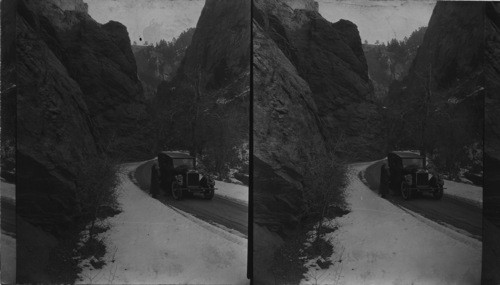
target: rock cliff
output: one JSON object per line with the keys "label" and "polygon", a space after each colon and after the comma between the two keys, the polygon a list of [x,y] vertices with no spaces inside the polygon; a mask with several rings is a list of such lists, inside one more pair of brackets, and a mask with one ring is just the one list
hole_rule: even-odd
{"label": "rock cliff", "polygon": [[192,77],[196,74],[200,75],[203,79],[203,89],[220,89],[239,80],[242,75],[248,81],[250,49],[249,5],[248,1],[241,0],[225,2],[226,1],[208,0],[205,4],[197,24],[191,43],[186,51],[185,56],[178,71],[179,76],[172,81],[181,80],[186,80],[186,77]]}
{"label": "rock cliff", "polygon": [[363,44],[363,48],[367,61],[370,78],[374,86],[376,100],[383,101],[387,95],[390,85],[393,80],[402,80],[408,73],[408,71],[416,55],[417,50],[423,39],[427,27],[421,27],[407,37],[400,41],[393,39],[386,44]]}
{"label": "rock cliff", "polygon": [[[16,37],[15,46],[16,60],[10,63],[15,67],[17,90],[17,214],[26,221],[57,237],[77,222],[81,214],[76,199],[76,179],[81,172],[82,163],[106,155],[126,154],[121,158],[127,159],[144,152],[145,125],[148,119],[143,101],[142,89],[136,74],[136,68],[126,28],[115,21],[101,26],[85,13],[86,8],[82,1],[46,1],[20,0],[16,3]],[[38,280],[22,279],[29,283]]]}
{"label": "rock cliff", "polygon": [[482,141],[484,96],[483,55],[484,51],[483,34],[484,5],[480,3],[466,2],[438,2],[435,7],[426,32],[407,76],[400,82],[395,82],[391,87],[387,101],[388,110],[394,116],[391,122],[398,122],[401,132],[396,131],[398,137],[390,143],[392,147],[421,148],[424,144],[427,151],[433,155],[438,166],[453,177],[462,167],[476,171],[482,171],[481,145]]}
{"label": "rock cliff", "polygon": [[[500,251],[500,248],[497,241],[500,227],[499,219],[500,215],[500,179],[498,174],[500,173],[500,115],[498,111],[500,108],[500,3],[491,2],[485,5],[484,30],[485,49],[484,58],[485,87],[486,91],[484,115],[485,119],[484,133],[484,150],[485,154],[484,163],[485,170],[484,174],[483,207],[483,216],[484,220],[483,235],[483,253],[482,284],[494,284],[500,282],[500,257],[496,253]],[[492,224],[491,221],[497,221]]]}
{"label": "rock cliff", "polygon": [[[227,161],[235,157],[232,153],[235,148],[248,148],[248,136],[250,97],[250,1],[244,0],[226,1],[208,0],[205,4],[189,46],[174,78],[167,82],[162,82],[158,87],[155,100],[156,114],[168,128],[167,134],[160,139],[165,147],[178,147],[209,156],[208,164],[216,163],[212,168],[227,168]],[[221,169],[211,169],[217,172],[225,172]],[[170,119],[165,117],[171,113]]]}
{"label": "rock cliff", "polygon": [[82,0],[48,0],[46,1],[52,3],[58,6],[61,10],[70,11],[76,11],[84,13],[88,13],[88,4],[86,3]]}
{"label": "rock cliff", "polygon": [[256,282],[266,283],[273,278],[264,264],[270,264],[280,239],[285,237],[300,223],[303,203],[302,190],[306,164],[312,157],[322,156],[337,143],[342,136],[359,159],[379,155],[383,150],[380,133],[381,129],[379,110],[373,102],[373,88],[367,75],[367,66],[357,28],[353,23],[343,20],[330,24],[315,9],[305,8],[310,1],[255,0],[253,8],[253,32],[254,144],[254,220],[258,241],[254,246],[254,267]]}

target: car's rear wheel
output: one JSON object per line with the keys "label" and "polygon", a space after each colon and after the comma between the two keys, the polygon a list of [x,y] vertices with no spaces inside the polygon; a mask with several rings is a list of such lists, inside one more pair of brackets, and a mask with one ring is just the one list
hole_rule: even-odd
{"label": "car's rear wheel", "polygon": [[173,183],[172,181],[171,192],[172,196],[174,200],[181,200],[182,198],[183,191],[179,184],[178,183],[174,181]]}
{"label": "car's rear wheel", "polygon": [[409,200],[411,199],[413,195],[413,191],[412,190],[407,183],[403,182],[402,181],[401,188],[401,194],[404,200]]}
{"label": "car's rear wheel", "polygon": [[155,164],[154,164],[151,169],[151,174],[150,189],[150,193],[153,198],[158,198],[160,190],[160,183],[158,175],[158,166]]}
{"label": "car's rear wheel", "polygon": [[432,193],[434,199],[439,200],[442,198],[444,193],[443,188],[442,186],[438,186],[437,190],[434,191],[433,194]]}
{"label": "car's rear wheel", "polygon": [[205,194],[204,192],[204,198],[208,200],[209,200],[213,199],[214,195],[214,188],[209,188]]}

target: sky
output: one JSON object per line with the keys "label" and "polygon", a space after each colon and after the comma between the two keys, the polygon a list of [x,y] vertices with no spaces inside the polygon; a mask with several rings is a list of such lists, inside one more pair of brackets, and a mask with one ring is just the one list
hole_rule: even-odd
{"label": "sky", "polygon": [[143,44],[147,41],[149,43],[155,43],[163,39],[170,41],[173,37],[177,37],[181,32],[189,28],[196,27],[197,22],[205,2],[204,0],[84,0],[89,6],[89,13],[92,18],[98,22],[104,24],[111,20],[118,21],[126,26],[132,43]]}
{"label": "sky", "polygon": [[392,0],[316,0],[319,4],[319,13],[326,19],[331,22],[336,22],[341,19],[349,20],[358,26],[361,38],[363,42],[366,40],[370,43],[375,43],[376,39],[381,42],[387,42],[393,38],[401,40],[406,36],[409,36],[413,31],[422,26],[427,26],[436,2],[435,0],[422,0],[418,1]]}
{"label": "sky", "polygon": [[[127,27],[131,41],[140,44],[157,42],[161,39],[170,40],[188,28],[195,27],[205,2],[204,0],[84,0],[89,6],[89,14],[97,21],[104,24],[111,20],[121,22]],[[418,28],[427,25],[435,5],[436,0],[342,0],[316,0],[319,4],[319,11],[322,16],[331,22],[335,22],[341,19],[349,20],[355,23],[358,27],[362,41],[366,40],[370,43],[375,43],[375,41],[386,42],[393,38],[400,40],[409,35]]]}

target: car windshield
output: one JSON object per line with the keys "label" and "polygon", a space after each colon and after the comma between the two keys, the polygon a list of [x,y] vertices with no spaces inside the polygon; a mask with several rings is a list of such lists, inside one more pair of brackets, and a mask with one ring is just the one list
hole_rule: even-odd
{"label": "car windshield", "polygon": [[184,159],[173,159],[173,164],[174,168],[181,168],[194,169],[194,159],[186,158],[182,158]]}
{"label": "car windshield", "polygon": [[405,168],[424,168],[423,163],[423,159],[421,158],[404,158],[406,159],[402,159],[404,169]]}

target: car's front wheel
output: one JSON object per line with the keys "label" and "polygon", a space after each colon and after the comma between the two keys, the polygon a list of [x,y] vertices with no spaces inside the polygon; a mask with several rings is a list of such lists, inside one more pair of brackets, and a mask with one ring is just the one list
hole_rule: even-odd
{"label": "car's front wheel", "polygon": [[172,181],[171,192],[172,196],[174,200],[181,200],[182,198],[183,191],[179,184],[175,181],[173,183]]}
{"label": "car's front wheel", "polygon": [[409,200],[411,199],[413,195],[413,191],[412,190],[407,183],[403,182],[402,181],[401,188],[401,194],[404,200]]}
{"label": "car's front wheel", "polygon": [[436,190],[432,193],[434,199],[439,200],[442,198],[444,193],[443,188],[442,186],[438,186]]}

